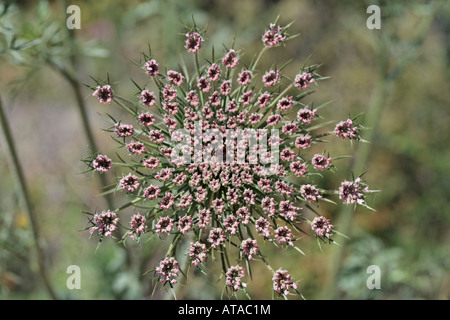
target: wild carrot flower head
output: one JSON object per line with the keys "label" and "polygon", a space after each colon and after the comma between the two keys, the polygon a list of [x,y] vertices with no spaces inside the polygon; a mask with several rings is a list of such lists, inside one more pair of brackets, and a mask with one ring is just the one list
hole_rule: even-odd
{"label": "wild carrot flower head", "polygon": [[306,174],[307,168],[305,164],[300,161],[295,161],[290,164],[290,168],[295,175],[298,176],[302,176]]}
{"label": "wild carrot flower head", "polygon": [[283,98],[279,101],[277,106],[280,111],[284,111],[291,108],[293,103],[293,101],[292,103],[293,97],[291,96],[289,97]]}
{"label": "wild carrot flower head", "polygon": [[235,235],[239,227],[240,223],[238,219],[235,215],[229,215],[223,220],[223,224],[226,231],[228,231],[231,235]]}
{"label": "wild carrot flower head", "polygon": [[[186,96],[186,99],[189,104],[194,107],[198,106],[199,102],[199,99],[196,94],[194,90],[192,90],[188,92]],[[197,118],[198,120],[198,115],[189,107],[185,107],[185,113],[186,117],[193,121],[195,121]]]}
{"label": "wild carrot flower head", "polygon": [[158,144],[164,142],[165,139],[163,134],[162,134],[161,130],[151,130],[149,133],[149,138],[154,142]]}
{"label": "wild carrot flower head", "polygon": [[201,91],[206,93],[207,92],[210,90],[211,86],[207,79],[203,77],[198,80],[198,87]]}
{"label": "wild carrot flower head", "polygon": [[281,115],[277,114],[275,114],[270,116],[269,116],[267,120],[267,122],[266,120],[268,126],[274,126],[280,122],[282,118]]}
{"label": "wild carrot flower head", "polygon": [[275,206],[275,201],[273,198],[269,197],[266,197],[262,199],[261,203],[263,207],[263,210],[267,213],[269,217],[275,215],[276,211]]}
{"label": "wild carrot flower head", "polygon": [[293,221],[296,220],[298,208],[293,205],[292,204],[289,200],[283,200],[285,201],[281,201],[280,204],[279,211],[280,209],[280,215],[284,217],[287,220]]}
{"label": "wild carrot flower head", "polygon": [[231,92],[231,81],[227,80],[223,82],[222,83],[220,87],[220,91],[221,95],[226,96],[228,96]]}
{"label": "wild carrot flower head", "polygon": [[165,88],[164,86],[163,95],[164,99],[167,100],[171,101],[175,100],[177,95],[177,91],[169,84],[166,84]]}
{"label": "wild carrot flower head", "polygon": [[283,133],[285,133],[287,135],[291,135],[296,133],[299,129],[299,127],[294,123],[286,123],[282,128]]}
{"label": "wild carrot flower head", "polygon": [[175,198],[170,192],[165,194],[159,204],[160,209],[165,210],[167,210],[171,208],[174,204],[174,202]]}
{"label": "wild carrot flower head", "polygon": [[[253,98],[253,91],[251,90],[249,90],[242,94],[241,101],[241,103],[245,106],[250,104]],[[247,112],[246,113],[247,115]]]}
{"label": "wild carrot flower head", "polygon": [[153,169],[158,167],[159,166],[159,162],[158,158],[154,157],[150,157],[148,158],[143,160],[143,165],[148,168]]}
{"label": "wild carrot flower head", "polygon": [[271,95],[269,93],[265,92],[266,93],[261,94],[258,99],[258,104],[260,108],[264,108],[267,107],[271,99]]}
{"label": "wild carrot flower head", "polygon": [[199,211],[199,228],[204,228],[210,224],[210,220],[211,216],[210,210],[206,209],[203,209]]}
{"label": "wild carrot flower head", "polygon": [[[154,82],[154,93],[134,81],[139,93],[132,102],[119,97],[116,102],[127,114],[127,123],[111,119],[113,124],[108,130],[123,151],[117,162],[96,153],[87,160],[90,170],[104,172],[119,170],[117,183],[111,191],[124,190],[123,195],[130,196],[130,201],[119,208],[133,207],[142,213],[133,216],[123,242],[128,237],[139,240],[143,237],[173,238],[166,256],[155,270],[162,283],[175,284],[180,268],[176,259],[183,243],[190,263],[199,268],[208,268],[203,263],[211,256],[210,263],[222,258],[222,270],[227,287],[234,293],[247,285],[242,282],[244,267],[230,265],[228,257],[232,245],[236,247],[237,260],[258,260],[263,256],[260,237],[277,246],[300,251],[300,222],[305,220],[304,211],[313,203],[317,206],[330,195],[339,193],[340,199],[345,203],[365,204],[365,196],[369,191],[359,178],[354,181],[344,181],[335,192],[324,191],[314,185],[322,185],[317,179],[324,178],[315,170],[324,170],[337,165],[320,149],[308,155],[309,147],[319,148],[327,137],[336,135],[341,138],[358,139],[358,127],[350,120],[338,123],[334,131],[322,128],[329,123],[320,123],[322,108],[312,109],[313,102],[303,101],[312,91],[304,91],[313,84],[324,79],[317,74],[318,65],[306,66],[299,70],[294,80],[281,73],[286,66],[269,70],[258,70],[258,63],[264,52],[287,41],[287,28],[272,23],[262,37],[264,43],[259,56],[247,65],[239,61],[246,58],[238,49],[227,49],[218,57],[200,57],[200,48],[205,45],[202,32],[195,27],[186,32],[185,48],[194,54],[193,64],[196,74],[188,74],[189,66],[183,65],[163,73],[159,73],[159,62],[152,53],[144,54],[142,66],[148,80]],[[107,211],[101,214],[95,213],[90,231],[106,236],[116,229],[118,218],[116,212]],[[286,295],[298,287],[286,271],[279,269],[273,277],[274,291]],[[323,217],[309,222],[317,236],[329,239],[334,232],[332,225]],[[109,86],[91,87],[101,104],[112,100],[113,94]],[[199,61],[208,61],[200,66]]]}

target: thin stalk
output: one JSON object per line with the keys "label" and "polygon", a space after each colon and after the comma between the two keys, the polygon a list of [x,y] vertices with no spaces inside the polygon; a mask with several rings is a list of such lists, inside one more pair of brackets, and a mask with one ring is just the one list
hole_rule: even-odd
{"label": "thin stalk", "polygon": [[41,239],[39,225],[38,227],[37,217],[31,203],[27,185],[20,162],[17,155],[14,142],[6,116],[4,112],[2,102],[0,96],[0,122],[3,134],[5,138],[6,146],[7,150],[6,154],[10,157],[11,167],[13,171],[17,185],[18,190],[24,211],[27,213],[32,229],[33,238],[38,262],[39,272],[46,288],[48,294],[52,299],[56,300],[57,298],[56,294],[48,277],[46,266],[44,260],[44,253],[40,243]]}
{"label": "thin stalk", "polygon": [[251,67],[252,70],[256,70],[255,69],[259,61],[264,53],[267,49],[269,47],[265,46],[264,46],[262,50],[260,52],[254,63]]}
{"label": "thin stalk", "polygon": [[[175,251],[181,239],[181,233],[175,236],[170,245],[166,254],[166,258],[173,256],[175,256]],[[176,295],[181,288],[181,284],[179,284],[173,288],[172,289],[172,290],[167,291],[165,295],[163,296],[163,300],[171,300],[172,298],[176,300]],[[187,262],[187,258],[185,257],[184,261],[179,262],[180,268],[181,270],[185,269]]]}
{"label": "thin stalk", "polygon": [[[77,104],[76,104],[81,118],[83,129],[86,135],[87,141],[95,153],[99,150],[91,128],[85,102],[81,90],[81,86],[78,78],[75,72],[71,72],[57,64],[52,60],[48,58],[47,62],[50,66],[66,79],[70,85],[74,93]],[[72,50],[72,53],[69,58],[70,60],[70,67],[76,71],[78,63],[75,50]],[[68,29],[68,41],[71,48],[75,48],[75,30],[71,29]],[[113,210],[114,206],[112,195],[106,194],[104,198],[109,208]],[[105,175],[100,174],[97,175],[102,187],[108,186],[109,185]],[[63,8],[67,8],[68,4],[67,0],[63,1],[62,0]]]}
{"label": "thin stalk", "polygon": [[[46,61],[50,66],[67,80],[71,87],[75,95],[76,103],[82,123],[83,131],[85,132],[88,143],[95,152],[99,150],[91,128],[87,111],[79,83],[75,77],[67,70],[63,68],[54,62],[50,60]],[[114,205],[112,197],[110,194],[105,194],[104,197],[107,204],[109,208],[113,209]],[[100,174],[97,175],[102,187],[108,186],[109,185],[105,175]]]}
{"label": "thin stalk", "polygon": [[259,122],[260,124],[258,127],[258,128],[262,128],[264,124],[264,123],[271,114],[270,114],[269,110],[270,110],[275,107],[278,101],[294,86],[294,83],[292,83],[282,91],[276,98],[268,107],[266,113]]}
{"label": "thin stalk", "polygon": [[[194,58],[196,70],[197,72],[198,80],[200,80],[201,75],[199,63],[198,57],[198,53],[196,51],[194,54]],[[201,103],[202,107],[204,104],[204,98],[203,91],[201,90],[199,90]]]}

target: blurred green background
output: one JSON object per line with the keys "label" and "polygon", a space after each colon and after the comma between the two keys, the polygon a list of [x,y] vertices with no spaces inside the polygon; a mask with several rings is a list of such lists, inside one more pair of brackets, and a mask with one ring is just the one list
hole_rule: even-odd
{"label": "blurred green background", "polygon": [[[4,13],[6,1],[0,2],[0,94],[29,190],[33,210],[40,228],[39,242],[43,249],[42,260],[55,296],[62,299],[161,299],[170,297],[165,291],[158,291],[152,296],[152,276],[141,276],[161,259],[169,242],[150,241],[141,248],[130,243],[127,251],[108,240],[96,251],[97,242],[81,229],[87,226],[87,219],[82,210],[107,209],[97,177],[79,173],[87,168],[80,160],[91,153],[76,98],[76,86],[68,80],[92,84],[89,75],[101,79],[108,73],[117,86],[120,96],[131,97],[136,92],[129,78],[145,83],[145,74],[129,61],[139,59],[139,53],[146,50],[149,42],[161,67],[176,67],[181,53],[184,57],[183,29],[180,19],[189,26],[193,15],[198,26],[208,25],[206,52],[214,45],[218,52],[236,35],[236,47],[246,52],[241,61],[248,64],[261,47],[261,36],[266,26],[278,16],[282,25],[294,21],[289,34],[301,33],[285,47],[271,49],[261,60],[259,67],[262,71],[292,58],[291,68],[285,72],[292,77],[310,54],[310,63],[323,63],[319,73],[332,78],[323,82],[311,100],[318,104],[334,100],[322,114],[328,120],[340,121],[362,112],[361,122],[371,128],[362,135],[370,144],[351,144],[331,139],[326,149],[333,155],[350,154],[355,157],[339,161],[337,174],[326,176],[326,181],[316,181],[321,187],[336,188],[340,181],[351,178],[351,169],[357,175],[368,169],[365,176],[370,187],[383,191],[369,198],[369,204],[377,210],[375,214],[363,208],[353,212],[331,205],[321,206],[320,213],[331,218],[337,230],[345,230],[350,239],[339,238],[340,246],[325,246],[320,250],[314,237],[306,237],[298,243],[307,256],[302,256],[292,249],[282,252],[268,246],[263,248],[273,266],[288,269],[296,279],[301,279],[299,289],[307,299],[448,299],[450,295],[450,129],[450,63],[450,6],[447,1],[314,1],[310,0],[206,1],[136,1],[122,0],[100,1],[17,1]],[[0,152],[0,299],[46,299],[51,297],[42,281],[29,218],[20,203],[6,144],[2,140]],[[122,114],[114,105],[99,105],[86,87],[78,86],[99,150],[107,154],[115,152],[115,142],[101,129],[108,126],[103,113]],[[199,299],[216,299],[220,297],[224,279],[217,283],[220,264],[215,262],[208,277],[192,272],[189,283],[178,291],[178,298]],[[247,279],[251,296],[256,299],[271,299],[271,275],[262,264],[254,263],[254,280]],[[81,29],[71,33],[65,28],[68,4],[77,4],[81,10]],[[366,8],[373,3],[381,8],[381,30],[368,30]],[[366,287],[367,269],[371,264],[381,267],[381,290],[370,290]],[[68,265],[78,265],[81,269],[81,290],[69,290],[66,285]],[[124,200],[116,197],[115,204]]]}

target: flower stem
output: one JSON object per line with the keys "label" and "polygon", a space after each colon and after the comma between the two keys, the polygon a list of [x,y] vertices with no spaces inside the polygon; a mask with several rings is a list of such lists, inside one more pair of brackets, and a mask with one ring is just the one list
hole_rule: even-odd
{"label": "flower stem", "polygon": [[[195,51],[194,56],[195,63],[198,79],[199,80],[201,76],[199,63],[198,58],[198,53],[196,52]],[[204,104],[204,98],[203,91],[201,90],[199,90],[201,102],[202,107]]]}
{"label": "flower stem", "polygon": [[3,134],[5,138],[7,153],[10,157],[11,167],[13,171],[24,211],[27,213],[31,225],[33,236],[35,249],[37,254],[38,265],[40,274],[46,288],[47,292],[51,298],[56,300],[58,298],[48,277],[46,266],[44,260],[44,253],[40,243],[41,241],[41,237],[36,215],[31,202],[26,181],[23,172],[22,168],[17,155],[14,142],[6,116],[4,112],[2,102],[0,96],[0,122]]}
{"label": "flower stem", "polygon": [[[50,66],[67,80],[71,87],[74,93],[76,100],[78,109],[81,119],[84,133],[85,132],[88,143],[94,152],[98,151],[97,143],[96,143],[89,121],[89,119],[86,107],[78,80],[67,70],[63,68],[51,60],[47,60],[47,62]],[[105,194],[104,197],[107,204],[109,208],[113,209],[114,205],[111,194]],[[108,184],[105,175],[98,175],[102,187],[109,185]]]}
{"label": "flower stem", "polygon": [[269,47],[265,46],[264,46],[262,50],[260,52],[258,56],[253,64],[250,69],[255,70],[256,67],[259,61],[264,53],[267,49]]}
{"label": "flower stem", "polygon": [[277,102],[294,86],[294,83],[291,83],[284,91],[280,93],[272,103],[268,106],[266,114],[262,118],[259,122],[261,124],[257,127],[260,128],[262,128],[264,124],[264,123],[270,115],[269,109],[270,110],[275,107]]}

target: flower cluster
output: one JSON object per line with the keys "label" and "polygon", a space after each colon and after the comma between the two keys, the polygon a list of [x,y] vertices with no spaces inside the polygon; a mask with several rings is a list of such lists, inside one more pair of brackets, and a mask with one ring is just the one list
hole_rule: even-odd
{"label": "flower cluster", "polygon": [[[223,271],[226,276],[226,285],[234,292],[247,286],[240,280],[246,275],[242,266],[230,266],[224,255],[231,243],[240,247],[239,261],[259,260],[262,256],[260,245],[263,240],[285,248],[295,247],[301,230],[298,223],[307,220],[301,208],[316,205],[328,194],[318,187],[314,176],[321,176],[319,172],[333,167],[332,158],[322,153],[309,155],[305,152],[313,145],[320,145],[324,137],[334,134],[341,138],[358,139],[360,127],[349,120],[339,123],[334,131],[317,132],[323,126],[319,122],[318,108],[313,108],[303,100],[321,78],[315,65],[301,68],[293,81],[283,74],[283,68],[259,72],[256,63],[266,49],[283,44],[287,39],[287,28],[272,24],[262,37],[263,46],[260,56],[249,65],[240,64],[240,50],[227,49],[221,57],[200,67],[197,59],[205,41],[201,30],[194,28],[186,32],[185,48],[195,56],[196,76],[185,74],[185,68],[160,73],[159,61],[150,54],[144,54],[143,70],[153,82],[155,86],[141,87],[135,83],[140,93],[133,102],[115,95],[109,83],[92,88],[100,103],[109,103],[113,101],[134,118],[134,123],[114,120],[108,131],[127,153],[131,160],[120,159],[128,171],[119,176],[115,189],[133,197],[125,207],[137,206],[141,213],[132,217],[127,235],[136,240],[148,233],[154,235],[176,234],[169,253],[155,270],[162,283],[175,284],[180,267],[174,255],[176,248],[185,235],[193,233],[187,254],[192,265],[200,268],[215,250],[221,252]],[[343,181],[338,194],[345,204],[364,204],[364,193],[369,191],[358,178],[353,182]],[[118,219],[114,211],[94,215],[91,233],[95,231],[104,236],[110,236],[116,229]],[[298,287],[287,272],[280,269],[273,275],[274,291],[286,295]],[[333,233],[332,227],[324,217],[313,219],[312,228],[317,236],[330,238]],[[103,173],[110,172],[114,164],[106,155],[97,155],[90,165],[93,170]]]}
{"label": "flower cluster", "polygon": [[140,214],[137,214],[132,216],[130,223],[132,230],[127,234],[131,237],[129,238],[135,239],[139,237],[146,229],[146,221],[145,217]]}
{"label": "flower cluster", "polygon": [[354,139],[359,139],[359,135],[358,130],[359,132],[359,127],[353,123],[354,122],[350,119],[345,120],[347,121],[342,121],[337,124],[335,128],[335,132],[338,137],[345,139],[345,138]]}
{"label": "flower cluster", "polygon": [[97,86],[96,90],[93,92],[93,96],[97,97],[99,102],[101,103],[108,104],[113,100],[114,95],[110,85],[106,85],[102,86]]}
{"label": "flower cluster", "polygon": [[329,223],[329,222],[325,217],[321,216],[319,217],[315,217],[312,222],[311,225],[312,230],[314,230],[317,236],[322,237],[330,238],[333,234],[333,225]]}
{"label": "flower cluster", "polygon": [[369,193],[370,191],[367,185],[362,182],[361,178],[357,177],[354,182],[349,181],[345,181],[341,183],[339,190],[339,198],[342,199],[344,204],[357,204],[361,205],[365,204],[365,193]]}
{"label": "flower cluster", "polygon": [[178,262],[172,257],[170,258],[166,258],[160,262],[160,266],[156,268],[156,272],[159,276],[161,282],[170,282],[171,284],[175,284],[177,283],[177,279],[176,279],[180,270],[179,267]]}
{"label": "flower cluster", "polygon": [[245,288],[247,285],[240,280],[245,276],[245,271],[243,267],[239,266],[231,266],[226,273],[226,285],[231,288],[235,291]]}
{"label": "flower cluster", "polygon": [[98,155],[92,162],[93,169],[99,172],[108,172],[110,171],[112,167],[112,163],[110,159],[107,156],[103,155]]}
{"label": "flower cluster", "polygon": [[282,44],[286,39],[287,38],[285,30],[287,28],[282,28],[282,27],[273,23],[269,24],[269,28],[264,34],[262,38],[264,44],[269,47],[273,47]]}
{"label": "flower cluster", "polygon": [[93,218],[93,226],[89,228],[90,235],[96,232],[102,236],[111,236],[113,231],[117,230],[117,225],[119,221],[117,214],[108,210],[108,211],[100,213],[96,213]]}
{"label": "flower cluster", "polygon": [[197,266],[200,263],[204,262],[206,258],[207,254],[207,248],[205,244],[204,243],[196,242],[192,242],[189,249],[189,256],[191,260],[193,265]]}
{"label": "flower cluster", "polygon": [[278,269],[273,276],[272,280],[273,282],[273,289],[278,293],[282,294],[287,295],[291,294],[290,289],[292,289],[296,290],[298,286],[298,283],[293,281],[291,276],[287,271],[287,270]]}

